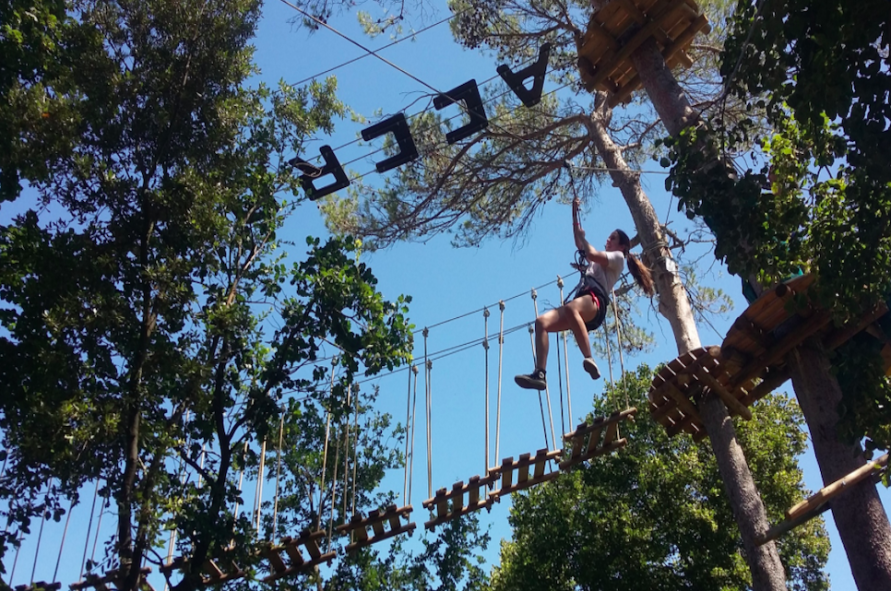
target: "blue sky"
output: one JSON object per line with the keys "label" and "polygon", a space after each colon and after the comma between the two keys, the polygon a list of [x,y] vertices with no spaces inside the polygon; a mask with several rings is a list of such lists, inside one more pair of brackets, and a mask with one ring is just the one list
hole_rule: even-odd
{"label": "blue sky", "polygon": [[[504,328],[521,325],[535,319],[530,289],[569,275],[574,250],[569,207],[551,202],[545,207],[522,244],[492,239],[476,249],[452,249],[446,235],[422,243],[401,244],[366,256],[386,297],[412,295],[410,318],[418,330],[490,306],[488,333],[497,332],[500,320],[497,301],[524,294],[506,303]],[[485,350],[480,346],[435,361],[432,373],[432,458],[433,491],[484,472],[486,380]],[[292,84],[363,54],[362,50],[324,29],[311,34],[286,22],[297,14],[284,3],[267,1],[256,45],[262,80],[274,85],[280,78]],[[383,56],[442,92],[473,78],[482,81],[494,75],[498,62],[482,52],[464,50],[454,42],[445,23],[382,52]],[[529,333],[524,328],[505,338],[503,364],[500,457],[517,456],[546,446],[537,396],[514,386],[512,376],[532,369]],[[367,57],[332,73],[338,78],[338,97],[356,112],[370,118],[378,111],[389,114],[398,112],[430,90],[374,57]],[[551,338],[551,401],[557,436],[589,411],[592,398],[600,394],[603,382],[592,382],[581,370],[581,357],[570,340],[570,377],[574,418],[560,427],[560,406],[556,389],[556,346]],[[616,187],[603,185],[582,221],[590,239],[598,246],[616,226],[635,234],[631,217]],[[716,265],[702,281],[731,295],[735,309],[724,318],[713,319],[714,329],[700,325],[702,344],[719,344],[731,323],[745,308],[738,281]],[[485,328],[482,311],[430,329],[428,351],[440,351],[483,337]],[[428,496],[422,373],[420,380],[412,503],[415,508],[413,518],[422,532],[426,514],[420,502]],[[653,366],[676,357],[676,349],[669,326],[647,302],[640,302],[641,320],[657,337],[655,350],[624,361],[629,368],[643,361]],[[74,511],[59,576],[66,586],[76,578],[84,547],[89,510],[88,501]],[[307,202],[287,224],[285,237],[296,244],[291,255],[300,256],[304,236],[327,234],[314,205]],[[406,410],[407,380],[404,372],[375,381],[381,387],[380,408],[403,422]],[[686,224],[664,189],[664,174],[643,174],[642,183],[663,223],[668,215],[677,230]],[[829,512],[826,516],[833,547],[828,567],[833,589],[844,590],[855,587]],[[509,501],[502,501],[488,514],[480,513],[483,524],[491,526],[493,541],[485,556],[491,564],[497,563],[499,540],[511,537],[507,521]],[[49,580],[58,554],[62,524],[48,524],[35,578]],[[498,390],[498,348],[495,342],[489,350],[490,443],[489,464],[495,466],[495,407]],[[353,140],[366,124],[344,120],[331,138],[318,138],[308,156],[315,156],[320,145],[340,146]],[[373,50],[390,42],[386,36],[372,40],[362,36],[353,14],[330,19],[330,24]],[[14,584],[24,583],[32,568],[37,541],[29,538],[21,551]],[[807,485],[813,490],[821,487],[819,471],[810,452],[801,459]],[[337,152],[341,163],[357,158],[380,146],[378,139],[369,146],[353,144]],[[537,292],[540,310],[559,304],[559,290],[552,284]],[[350,165],[355,174],[372,172],[377,155]],[[389,475],[383,485],[402,494],[402,471]],[[440,12],[428,16],[427,24],[448,16],[443,2],[435,2]],[[424,338],[417,334],[415,358],[423,356]],[[407,109],[409,114],[422,110],[426,99]],[[363,178],[366,183],[381,182],[374,172]],[[887,505],[891,497],[884,488],[880,492]],[[545,92],[555,89],[554,83],[546,81]],[[107,515],[102,528],[112,527]],[[658,171],[656,162],[645,168]],[[263,498],[272,496],[269,485]],[[575,282],[567,280],[567,292]],[[83,499],[93,498],[91,489]],[[363,7],[373,11],[373,2]]]}

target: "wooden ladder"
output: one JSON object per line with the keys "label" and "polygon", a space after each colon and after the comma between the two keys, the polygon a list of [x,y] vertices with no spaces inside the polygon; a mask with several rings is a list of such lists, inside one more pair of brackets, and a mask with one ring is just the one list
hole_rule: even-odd
{"label": "wooden ladder", "polygon": [[[337,527],[337,531],[351,536],[351,543],[346,546],[347,553],[351,553],[357,550],[388,538],[404,533],[412,533],[416,526],[414,522],[401,523],[401,516],[409,520],[408,516],[412,511],[412,506],[408,505],[399,509],[394,503],[382,510],[371,510],[367,518],[363,518],[361,513],[356,512],[349,522]],[[388,532],[385,527],[386,522],[391,526]],[[369,526],[371,530],[370,536],[368,530]]]}
{"label": "wooden ladder", "polygon": [[[560,470],[566,470],[580,463],[601,455],[620,449],[626,445],[627,440],[619,437],[619,423],[637,414],[637,409],[633,407],[625,410],[614,412],[608,417],[598,417],[590,424],[580,423],[574,431],[563,436],[564,441],[572,443],[572,448],[568,457],[559,464]],[[601,433],[605,434],[601,439]]]}
{"label": "wooden ladder", "polygon": [[[425,522],[425,529],[432,530],[437,526],[468,513],[485,508],[490,509],[493,501],[484,492],[481,497],[480,490],[497,480],[497,474],[490,474],[482,478],[478,475],[473,476],[467,484],[462,481],[455,483],[450,490],[443,488],[437,490],[435,496],[422,502],[422,506],[426,509],[432,509],[435,504],[436,510],[436,516]],[[464,503],[464,493],[468,494],[467,504]]]}
{"label": "wooden ladder", "polygon": [[[500,488],[489,493],[489,497],[496,502],[500,502],[500,498],[513,492],[527,488],[534,485],[554,479],[559,475],[559,469],[545,474],[545,466],[548,461],[558,458],[564,450],[556,450],[550,451],[546,448],[538,450],[534,456],[528,453],[521,455],[518,461],[514,462],[512,457],[505,458],[500,467],[490,469],[490,475],[497,479],[500,475],[501,484]],[[529,467],[535,466],[530,479]],[[517,473],[516,482],[512,481],[515,469]]]}
{"label": "wooden ladder", "polygon": [[[305,529],[298,538],[287,537],[282,540],[280,545],[271,547],[261,553],[269,560],[273,573],[261,580],[265,583],[272,582],[296,573],[304,572],[324,562],[330,563],[337,556],[335,551],[322,553],[317,541],[325,537],[325,532],[321,530],[313,532]],[[302,545],[310,558],[306,560],[299,549]],[[284,561],[283,553],[288,556],[289,562]]]}

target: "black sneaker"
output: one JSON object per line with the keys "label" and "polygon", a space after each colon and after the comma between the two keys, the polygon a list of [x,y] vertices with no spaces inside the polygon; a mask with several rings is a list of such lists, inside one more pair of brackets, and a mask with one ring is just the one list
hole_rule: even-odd
{"label": "black sneaker", "polygon": [[546,379],[544,370],[536,369],[530,374],[523,374],[515,376],[515,381],[517,385],[524,389],[545,390],[546,388]]}
{"label": "black sneaker", "polygon": [[585,358],[583,362],[583,367],[593,380],[600,379],[601,375],[598,367],[592,358]]}

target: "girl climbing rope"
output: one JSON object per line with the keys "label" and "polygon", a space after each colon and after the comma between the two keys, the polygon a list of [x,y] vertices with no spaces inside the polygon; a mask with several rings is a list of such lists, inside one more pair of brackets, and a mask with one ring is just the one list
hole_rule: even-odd
{"label": "girl climbing rope", "polygon": [[580,202],[576,196],[572,203],[574,241],[579,251],[584,254],[584,259],[574,266],[582,272],[580,283],[573,291],[575,295],[570,294],[569,301],[563,305],[539,315],[535,322],[536,359],[534,371],[529,374],[516,375],[515,382],[522,388],[540,390],[546,389],[546,370],[549,342],[548,333],[572,330],[584,358],[583,368],[595,380],[600,377],[600,371],[592,357],[588,333],[601,325],[605,317],[610,292],[622,271],[624,260],[638,285],[650,296],[655,292],[649,269],[630,252],[630,240],[626,233],[618,229],[609,235],[603,251],[598,251],[588,243],[581,225],[579,215]]}

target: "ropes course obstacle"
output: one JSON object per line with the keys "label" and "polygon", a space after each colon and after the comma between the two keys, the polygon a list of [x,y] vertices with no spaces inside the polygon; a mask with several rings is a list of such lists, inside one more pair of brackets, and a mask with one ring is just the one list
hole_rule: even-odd
{"label": "ropes course obstacle", "polygon": [[610,92],[609,105],[613,107],[628,100],[633,92],[642,85],[631,59],[632,53],[647,41],[653,40],[669,68],[680,66],[686,69],[692,66],[692,61],[685,51],[700,30],[707,35],[711,27],[694,0],[617,0],[592,13],[586,33],[578,43],[578,64],[581,78],[588,92],[596,89]]}
{"label": "ropes course obstacle", "polygon": [[829,509],[832,500],[859,483],[874,477],[879,473],[887,469],[888,461],[887,453],[874,462],[870,462],[825,487],[807,499],[797,504],[788,510],[785,515],[786,519],[772,527],[756,540],[759,546],[776,539]]}
{"label": "ropes course obstacle", "polygon": [[[813,275],[803,275],[782,283],[753,302],[733,324],[721,346],[703,347],[684,354],[667,364],[653,379],[649,393],[651,416],[665,427],[670,437],[682,432],[690,433],[697,442],[707,435],[699,417],[699,404],[703,396],[714,394],[725,403],[731,416],[738,415],[747,420],[752,416],[749,407],[785,382],[790,377],[785,361],[786,355],[808,338],[819,338],[827,350],[833,350],[863,330],[880,335],[881,329],[873,324],[888,311],[883,304],[841,327],[833,326],[830,313],[808,298],[806,293],[814,280]],[[887,370],[891,365],[891,350],[886,342],[887,355],[883,350]]]}
{"label": "ropes course obstacle", "polygon": [[[413,522],[402,523],[400,518],[407,518],[412,511],[411,505],[398,508],[394,503],[382,510],[372,510],[366,519],[359,511],[355,513],[349,522],[336,528],[339,533],[350,535],[351,542],[346,546],[346,552],[351,553],[377,542],[390,538],[403,533],[412,533],[416,526]],[[385,527],[386,523],[391,527],[388,531]]]}
{"label": "ropes course obstacle", "polygon": [[[322,530],[312,532],[305,530],[298,538],[285,537],[278,546],[270,546],[261,553],[269,560],[273,573],[261,580],[265,583],[273,582],[293,574],[305,572],[323,563],[330,564],[336,556],[336,552],[330,551],[322,553],[318,541],[326,537],[326,532]],[[309,554],[309,560],[305,559],[300,550],[301,546]],[[284,560],[287,555],[287,562]]]}
{"label": "ropes course obstacle", "polygon": [[[126,571],[122,569],[115,569],[106,572],[102,575],[92,573],[88,573],[82,581],[70,585],[71,591],[81,591],[92,588],[98,591],[111,591],[109,584],[114,589],[120,589],[127,575]],[[145,591],[155,591],[147,580],[147,575],[151,574],[151,568],[147,567],[139,569],[137,587]]]}

